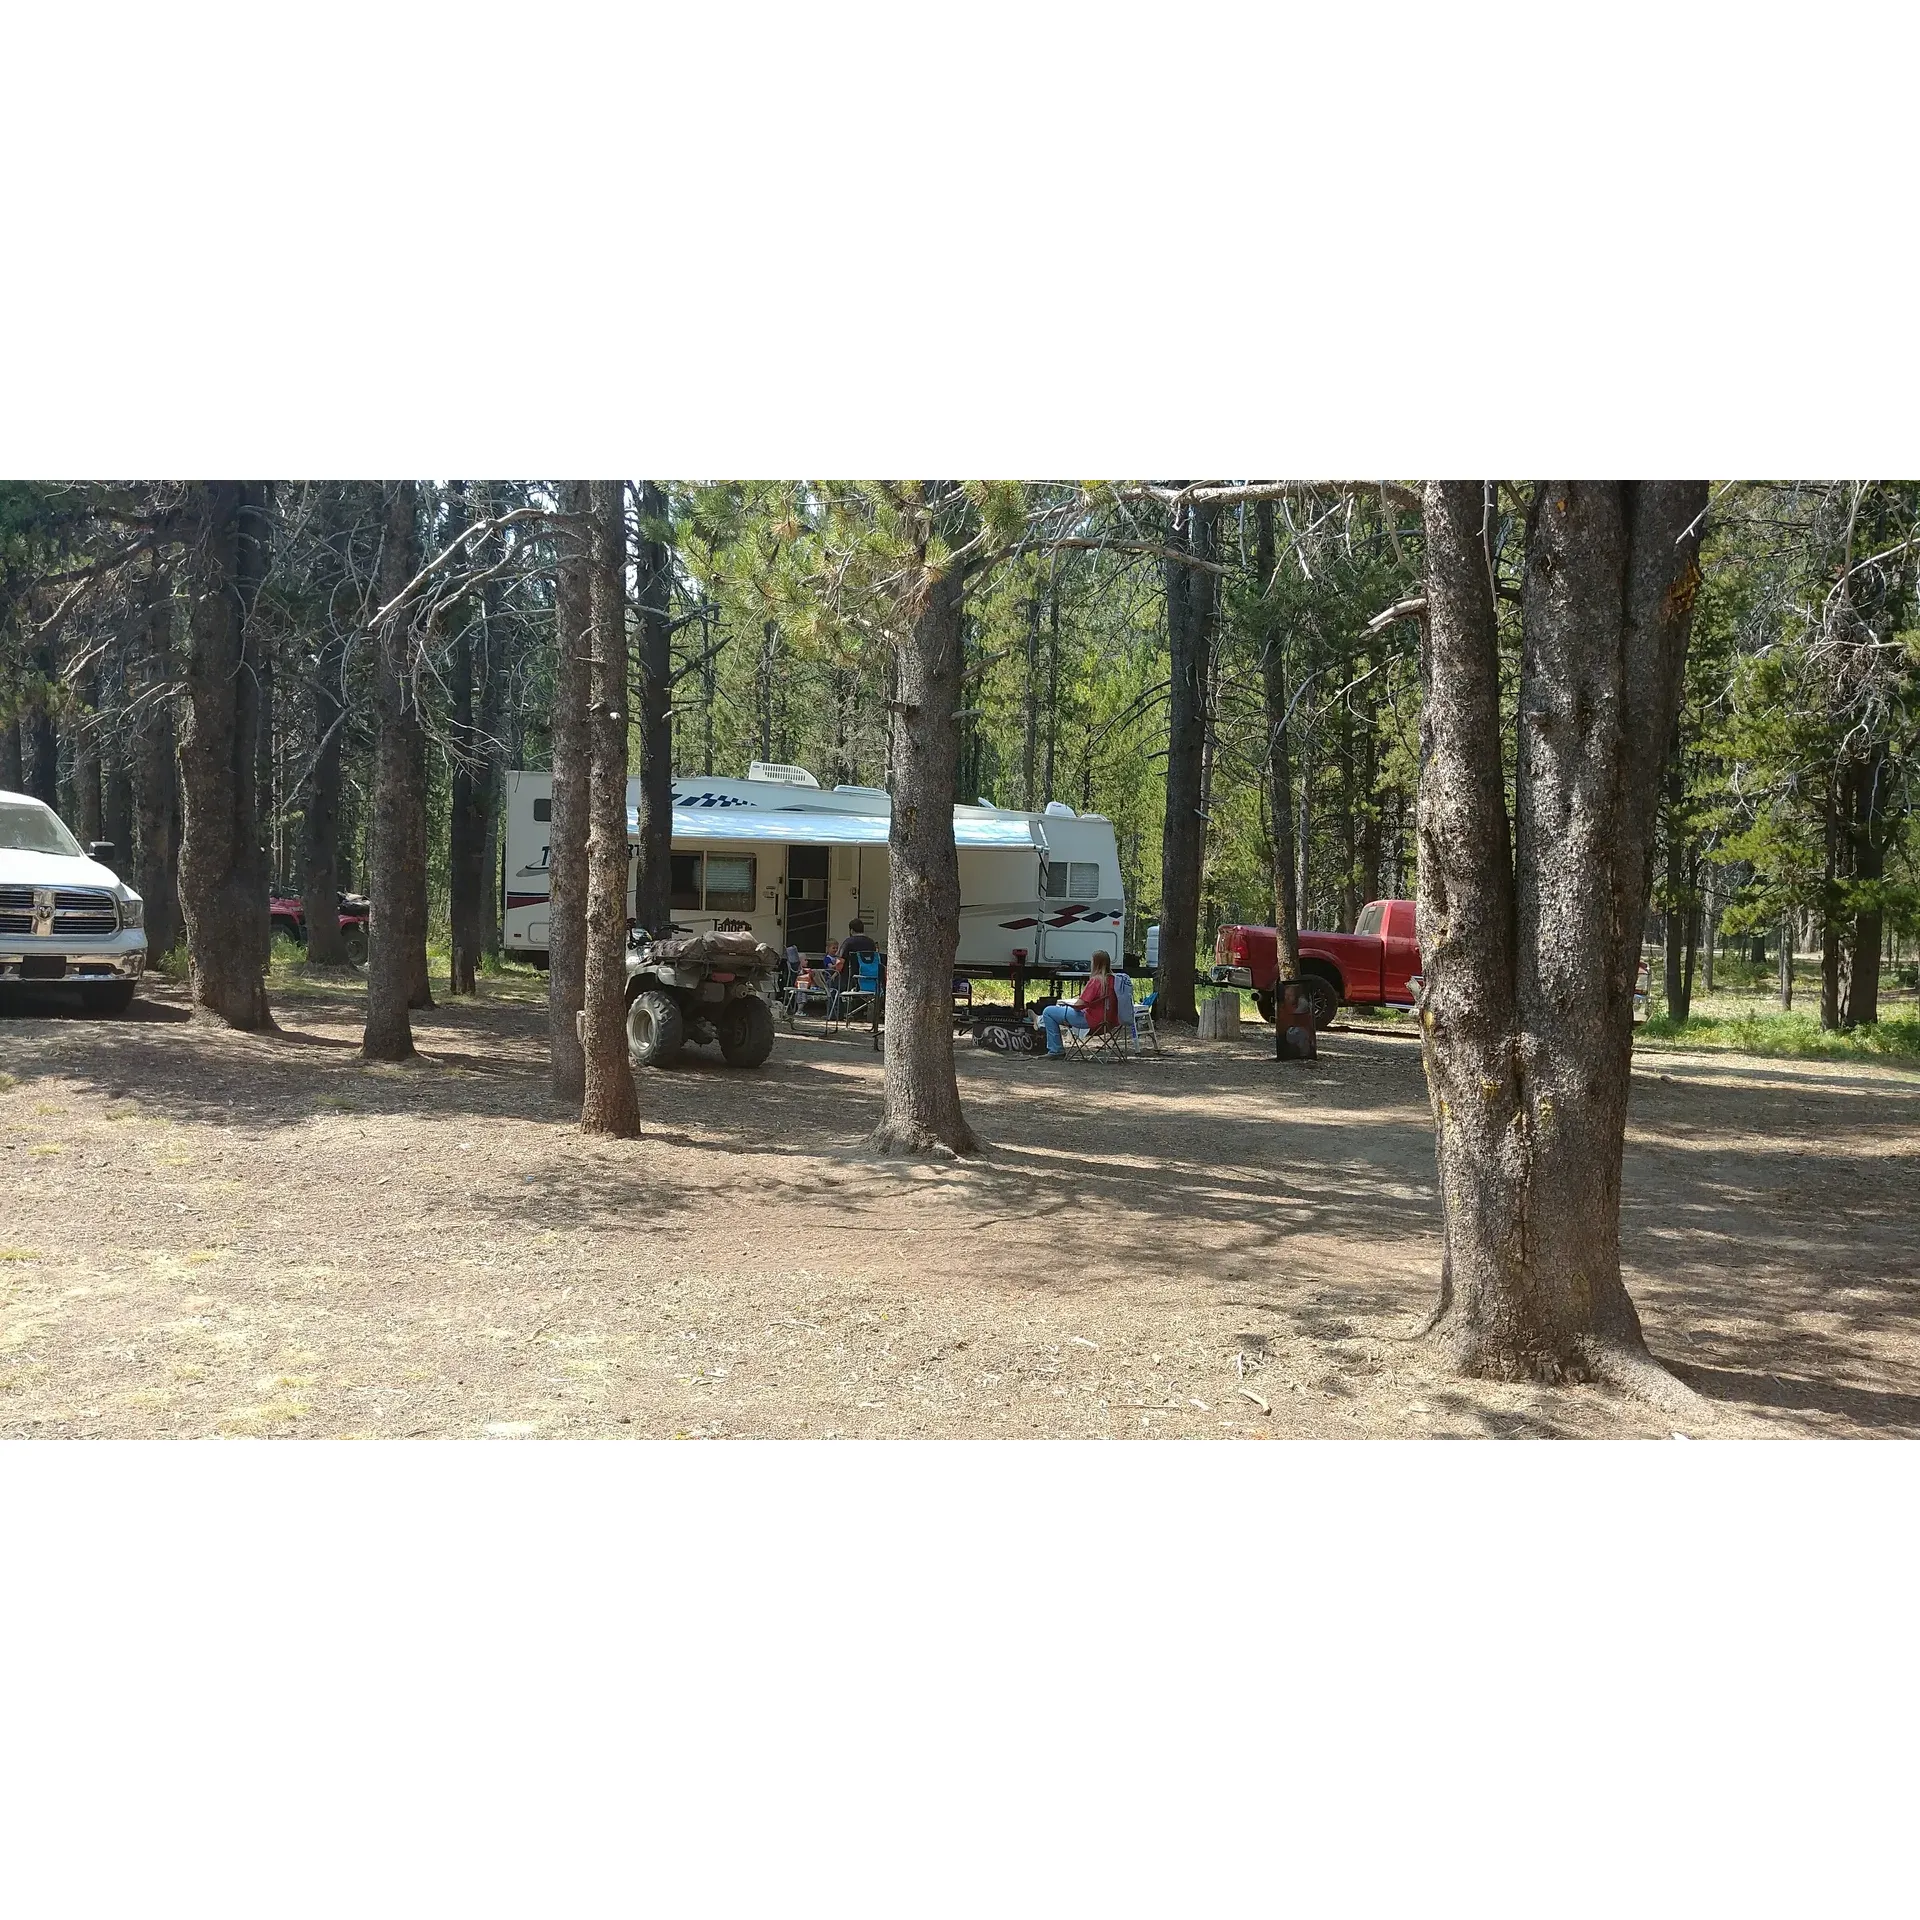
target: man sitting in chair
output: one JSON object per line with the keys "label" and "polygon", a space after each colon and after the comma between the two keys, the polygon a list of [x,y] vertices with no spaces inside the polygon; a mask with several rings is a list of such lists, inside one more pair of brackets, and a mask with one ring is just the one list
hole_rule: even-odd
{"label": "man sitting in chair", "polygon": [[1045,1033],[1047,1058],[1064,1059],[1063,1026],[1091,1033],[1116,1025],[1118,1020],[1117,996],[1112,980],[1110,955],[1104,950],[1098,950],[1092,955],[1091,972],[1086,986],[1073,1003],[1055,1002],[1042,1009],[1041,1020]]}

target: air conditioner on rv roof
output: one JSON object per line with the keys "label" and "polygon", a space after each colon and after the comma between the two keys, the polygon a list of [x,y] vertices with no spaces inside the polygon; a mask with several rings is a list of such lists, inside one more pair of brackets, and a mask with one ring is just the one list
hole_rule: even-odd
{"label": "air conditioner on rv roof", "polygon": [[748,780],[796,785],[811,788],[818,788],[819,783],[809,771],[797,765],[764,762],[756,760],[750,763],[747,775]]}

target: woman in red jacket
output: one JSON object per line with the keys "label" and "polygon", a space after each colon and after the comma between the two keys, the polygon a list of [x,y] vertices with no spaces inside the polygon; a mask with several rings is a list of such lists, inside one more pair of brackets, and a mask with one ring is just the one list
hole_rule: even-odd
{"label": "woman in red jacket", "polygon": [[1057,1002],[1043,1008],[1041,1018],[1046,1038],[1047,1058],[1064,1058],[1065,1051],[1060,1029],[1068,1025],[1080,1031],[1097,1032],[1118,1023],[1117,994],[1112,980],[1110,955],[1103,949],[1092,955],[1092,970],[1086,986],[1073,1003]]}

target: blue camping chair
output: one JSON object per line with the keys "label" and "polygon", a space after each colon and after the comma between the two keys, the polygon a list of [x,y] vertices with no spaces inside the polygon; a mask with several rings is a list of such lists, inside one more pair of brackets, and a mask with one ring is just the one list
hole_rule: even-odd
{"label": "blue camping chair", "polygon": [[828,1017],[830,1023],[844,1023],[869,1016],[880,986],[881,957],[877,954],[859,953],[854,956],[855,974],[853,981],[836,989]]}

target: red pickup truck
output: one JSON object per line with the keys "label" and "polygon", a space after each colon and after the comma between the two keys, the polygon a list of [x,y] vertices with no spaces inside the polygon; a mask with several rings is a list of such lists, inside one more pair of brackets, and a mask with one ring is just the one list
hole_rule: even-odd
{"label": "red pickup truck", "polygon": [[[1299,935],[1301,990],[1305,1007],[1316,1027],[1326,1027],[1342,1004],[1412,1006],[1420,959],[1415,929],[1415,903],[1404,900],[1380,900],[1369,903],[1359,915],[1353,934],[1302,930]],[[1277,933],[1272,927],[1225,925],[1218,930],[1211,981],[1250,988],[1263,1019],[1273,1020],[1276,1005]]]}

